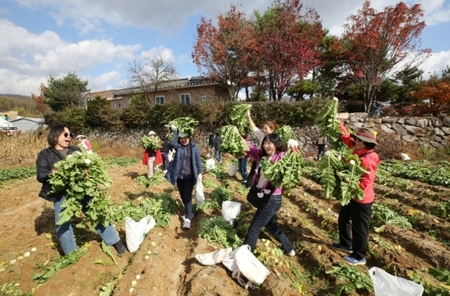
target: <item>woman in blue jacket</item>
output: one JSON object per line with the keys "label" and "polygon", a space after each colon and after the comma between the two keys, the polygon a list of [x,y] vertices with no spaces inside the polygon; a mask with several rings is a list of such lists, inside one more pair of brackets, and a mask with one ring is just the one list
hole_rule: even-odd
{"label": "woman in blue jacket", "polygon": [[171,126],[173,132],[172,143],[173,146],[176,151],[174,159],[170,164],[167,172],[165,176],[170,183],[174,185],[176,184],[183,203],[185,207],[185,214],[183,217],[184,221],[183,224],[183,228],[189,229],[191,225],[191,221],[194,216],[192,208],[192,191],[197,182],[201,182],[202,178],[202,165],[199,147],[191,141],[191,135],[187,134],[182,131],[177,132],[176,126]]}

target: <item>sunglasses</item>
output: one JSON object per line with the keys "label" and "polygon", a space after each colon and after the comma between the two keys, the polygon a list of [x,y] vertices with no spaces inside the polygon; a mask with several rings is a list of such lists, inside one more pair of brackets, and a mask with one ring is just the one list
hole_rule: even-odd
{"label": "sunglasses", "polygon": [[72,139],[73,135],[72,133],[65,133],[63,134],[65,138],[71,137]]}

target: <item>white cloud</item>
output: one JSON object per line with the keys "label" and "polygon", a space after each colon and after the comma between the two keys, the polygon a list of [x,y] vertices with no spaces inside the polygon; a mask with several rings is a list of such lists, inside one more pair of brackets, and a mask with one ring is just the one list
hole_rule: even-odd
{"label": "white cloud", "polygon": [[448,51],[443,51],[435,53],[434,53],[428,58],[425,61],[420,67],[424,72],[424,79],[428,79],[431,73],[432,75],[436,74],[441,77],[442,71],[442,70],[446,69],[447,64],[450,68],[450,50]]}

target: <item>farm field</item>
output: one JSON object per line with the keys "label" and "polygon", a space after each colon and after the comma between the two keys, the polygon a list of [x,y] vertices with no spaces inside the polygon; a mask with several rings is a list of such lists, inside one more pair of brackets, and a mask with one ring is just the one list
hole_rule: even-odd
{"label": "farm field", "polygon": [[[222,166],[203,175],[206,201],[204,207],[196,209],[196,215],[189,230],[182,229],[181,211],[174,213],[163,227],[157,226],[149,232],[137,252],[120,257],[111,249],[116,262],[102,250],[99,236],[95,232],[75,228],[79,245],[87,252],[74,264],[58,270],[45,281],[33,280],[33,276],[47,270],[60,255],[55,234],[53,205],[38,197],[40,186],[32,172],[19,179],[0,181],[1,198],[0,203],[1,218],[0,227],[0,295],[375,295],[367,270],[375,265],[392,274],[422,283],[426,291],[425,295],[450,295],[450,186],[449,181],[450,164],[443,162],[433,164],[422,162],[404,164],[389,161],[381,167],[376,184],[376,205],[373,209],[367,265],[354,267],[345,264],[342,257],[346,254],[330,247],[337,237],[338,201],[325,199],[318,181],[315,164],[311,163],[304,170],[301,185],[283,194],[283,205],[278,216],[278,222],[296,248],[296,257],[289,257],[278,252],[278,242],[265,232],[261,234],[256,255],[271,272],[260,288],[246,290],[237,283],[222,264],[203,266],[193,257],[197,254],[208,253],[225,247],[204,237],[200,221],[221,216],[221,210],[216,201],[221,198],[242,202],[242,210],[234,228],[239,238],[243,239],[254,210],[245,200],[247,189],[239,182],[240,176],[228,176],[226,166],[230,158],[226,158]],[[166,182],[147,186],[139,182],[146,170],[138,158],[125,158],[117,156],[105,158],[113,184],[108,190],[118,208],[126,202],[139,203],[168,193],[176,201],[180,200],[176,188]],[[125,238],[124,224],[118,221],[115,225],[121,237]],[[406,166],[408,173],[402,171]]]}

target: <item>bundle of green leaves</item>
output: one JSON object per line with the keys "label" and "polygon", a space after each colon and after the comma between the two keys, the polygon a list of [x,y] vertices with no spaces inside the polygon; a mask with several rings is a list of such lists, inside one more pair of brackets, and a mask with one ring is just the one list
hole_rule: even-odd
{"label": "bundle of green leaves", "polygon": [[242,241],[237,235],[236,231],[230,223],[226,221],[223,217],[219,216],[214,218],[206,218],[199,221],[199,237],[203,238],[209,242],[213,242],[217,243],[226,248],[230,247],[235,248],[239,247],[242,243]]}
{"label": "bundle of green leaves", "polygon": [[250,132],[250,126],[247,118],[247,114],[250,109],[251,109],[252,105],[250,104],[238,104],[233,107],[231,112],[230,117],[232,124],[236,126],[239,132],[242,136],[244,136]]}
{"label": "bundle of green leaves", "polygon": [[[105,189],[111,185],[112,181],[108,175],[104,164],[100,156],[95,153],[75,152],[55,164],[55,171],[50,176],[49,182],[52,186],[50,193],[65,193],[66,199],[62,205],[63,210],[60,214],[60,221],[57,223],[60,225],[72,220],[75,217],[83,218],[77,227],[82,228],[86,228],[88,224],[92,226],[101,225],[106,226],[113,221],[112,200],[106,193]],[[84,217],[82,217],[82,207],[87,198],[89,201],[89,205]]]}
{"label": "bundle of green leaves", "polygon": [[262,166],[262,170],[265,176],[275,188],[282,187],[287,189],[292,188],[296,186],[300,183],[300,179],[302,172],[303,164],[303,160],[299,153],[300,152],[289,150],[281,159],[276,162],[270,161],[263,159],[261,161]]}
{"label": "bundle of green leaves", "polygon": [[340,129],[340,123],[338,117],[338,98],[333,98],[327,103],[319,113],[315,120],[315,124],[319,125],[320,131],[320,136],[322,137],[327,136],[328,141],[328,145],[330,149],[340,150],[346,146],[340,139],[342,133]]}
{"label": "bundle of green leaves", "polygon": [[191,136],[193,135],[195,131],[195,127],[198,123],[199,122],[190,117],[179,117],[169,122],[169,126],[171,125],[175,125],[179,131],[183,132]]}
{"label": "bundle of green leaves", "polygon": [[154,136],[148,136],[144,135],[141,141],[142,147],[145,149],[149,149],[156,150],[161,149],[162,145],[160,140],[158,137]]}
{"label": "bundle of green leaves", "polygon": [[284,125],[276,130],[275,133],[276,134],[278,135],[284,144],[287,149],[287,143],[290,139],[294,139],[296,138],[293,132],[293,131],[292,127],[288,125]]}
{"label": "bundle of green leaves", "polygon": [[247,144],[239,132],[236,126],[232,125],[227,125],[219,128],[219,133],[222,138],[222,142],[221,151],[225,153],[229,153],[238,157],[245,155],[245,151],[250,150]]}
{"label": "bundle of green leaves", "polygon": [[338,199],[342,205],[347,205],[350,201],[352,199],[362,200],[364,193],[359,185],[361,177],[366,171],[361,165],[360,159],[356,154],[352,154],[350,149],[347,148],[347,153],[343,153],[335,150],[328,151],[320,160],[319,164],[320,180],[326,198],[334,199]]}

